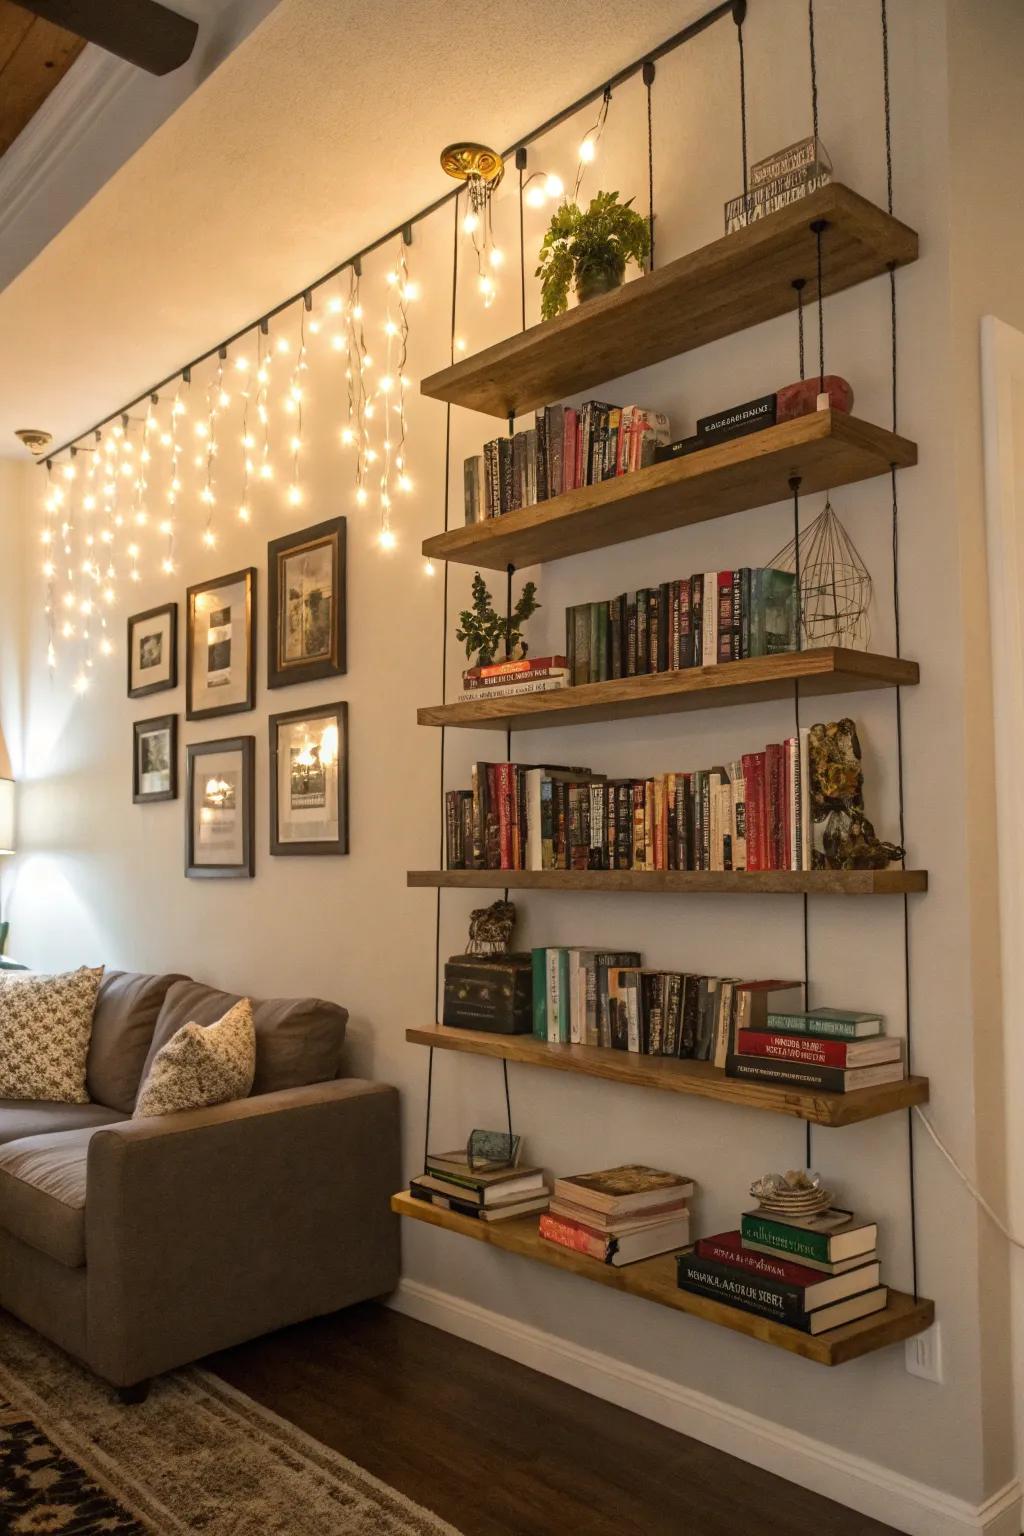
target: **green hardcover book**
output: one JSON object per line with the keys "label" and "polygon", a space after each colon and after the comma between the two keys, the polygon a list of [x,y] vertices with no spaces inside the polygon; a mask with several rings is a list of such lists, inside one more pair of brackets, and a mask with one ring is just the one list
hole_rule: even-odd
{"label": "green hardcover book", "polygon": [[765,656],[764,598],[764,569],[756,568],[750,572],[750,598],[748,628],[748,653],[751,658]]}
{"label": "green hardcover book", "polygon": [[589,641],[589,676],[583,681],[590,682],[596,682],[602,680],[602,670],[601,661],[602,653],[601,616],[602,603],[595,602],[588,605],[589,609],[590,634]]}
{"label": "green hardcover book", "polygon": [[880,1015],[824,1008],[808,1012],[780,1012],[767,1014],[764,1029],[769,1032],[805,1034],[841,1040],[851,1040],[874,1037],[882,1034],[883,1020]]}
{"label": "green hardcover book", "polygon": [[834,1262],[874,1250],[877,1242],[877,1225],[873,1223],[853,1225],[853,1212],[833,1207],[817,1216],[786,1219],[757,1210],[744,1213],[741,1219],[741,1237],[743,1245],[809,1258],[818,1262]]}
{"label": "green hardcover book", "polygon": [[580,604],[573,608],[575,632],[573,656],[573,665],[572,684],[577,686],[591,681],[591,639],[590,604]]}
{"label": "green hardcover book", "polygon": [[534,948],[531,953],[532,967],[532,1000],[533,1034],[536,1038],[547,1041],[548,1037],[547,1014],[547,973],[546,969],[547,953],[546,948]]}
{"label": "green hardcover book", "polygon": [[592,649],[592,680],[597,681],[606,681],[610,677],[609,652],[609,602],[603,601],[596,604],[597,614],[597,644],[596,651]]}
{"label": "green hardcover book", "polygon": [[794,573],[769,568],[762,572],[763,583],[762,592],[765,655],[772,655],[797,650],[796,625],[796,581]]}
{"label": "green hardcover book", "polygon": [[558,992],[557,1039],[559,1043],[571,1043],[571,990],[570,967],[570,950],[562,948],[558,952]]}

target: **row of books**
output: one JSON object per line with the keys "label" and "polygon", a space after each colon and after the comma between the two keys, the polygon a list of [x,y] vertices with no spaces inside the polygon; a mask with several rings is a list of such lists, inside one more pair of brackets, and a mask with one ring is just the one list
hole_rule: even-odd
{"label": "row of books", "polygon": [[536,413],[534,427],[486,442],[482,454],[469,457],[464,462],[465,517],[467,525],[545,501],[564,492],[626,474],[653,462],[656,447],[670,443],[669,418],[663,413],[635,405],[622,407],[591,399],[577,408],[557,404]]}
{"label": "row of books", "polygon": [[739,1229],[700,1239],[677,1259],[677,1283],[681,1290],[817,1335],[885,1309],[888,1298],[887,1287],[880,1283],[876,1223],[858,1221],[851,1211],[834,1207],[815,1216],[780,1216],[758,1208],[743,1214]]}
{"label": "row of books", "polygon": [[601,601],[575,605],[566,609],[566,658],[573,685],[721,663],[797,650],[798,641],[797,587],[794,572],[767,568],[744,568],[693,575]]}
{"label": "row of books", "polygon": [[796,735],[720,768],[663,774],[643,779],[609,779],[587,768],[478,762],[472,768],[472,788],[445,793],[447,865],[449,869],[778,871],[811,869],[814,859],[807,727]]}
{"label": "row of books", "polygon": [[542,1169],[516,1164],[509,1166],[482,1166],[470,1163],[464,1150],[456,1150],[437,1154],[428,1153],[423,1174],[410,1181],[410,1193],[414,1198],[487,1222],[496,1222],[545,1210],[548,1203],[548,1189]]}
{"label": "row of books", "polygon": [[749,1026],[743,1021],[735,1031],[723,1064],[727,1075],[749,1081],[802,1086],[811,1089],[842,1093],[904,1080],[906,1072],[902,1040],[884,1035],[884,1020],[877,1014],[821,1008],[806,1013],[766,1012],[762,1020]]}
{"label": "row of books", "polygon": [[768,1026],[768,994],[791,989],[797,983],[777,980],[745,981],[643,967],[640,952],[574,947],[539,947],[532,950],[533,1035],[550,1043],[584,1044],[647,1054],[711,1061],[723,1068],[739,1031],[764,1031]]}
{"label": "row of books", "polygon": [[694,1182],[684,1176],[640,1165],[625,1166],[555,1179],[548,1209],[539,1219],[540,1238],[617,1268],[676,1249],[690,1242],[690,1214],[687,1202],[695,1192]]}

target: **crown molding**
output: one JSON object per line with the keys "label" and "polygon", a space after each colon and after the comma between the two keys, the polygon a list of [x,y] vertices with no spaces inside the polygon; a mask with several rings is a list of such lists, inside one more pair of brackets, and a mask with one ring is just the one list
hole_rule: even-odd
{"label": "crown molding", "polygon": [[31,200],[42,189],[50,173],[71,143],[85,135],[136,73],[131,65],[90,44],[0,161],[0,236],[15,223]]}

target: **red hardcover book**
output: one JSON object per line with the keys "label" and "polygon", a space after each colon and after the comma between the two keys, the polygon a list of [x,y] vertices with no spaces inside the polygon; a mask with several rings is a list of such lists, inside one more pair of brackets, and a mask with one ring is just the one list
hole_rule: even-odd
{"label": "red hardcover book", "polygon": [[477,666],[463,670],[463,678],[491,678],[517,675],[534,671],[550,669],[556,670],[566,668],[568,659],[563,655],[551,655],[540,657],[528,657],[516,660],[505,660],[484,666]]}
{"label": "red hardcover book", "polygon": [[787,870],[794,869],[792,854],[792,811],[790,791],[790,782],[793,769],[792,760],[792,740],[788,737],[783,745],[781,776],[782,780],[782,833],[780,853],[781,857],[780,867]]}
{"label": "red hardcover book", "polygon": [[746,822],[747,854],[746,867],[748,871],[761,871],[766,868],[764,841],[764,767],[765,753],[743,754],[742,761],[746,791]]}
{"label": "red hardcover book", "polygon": [[738,1031],[736,1049],[738,1053],[789,1060],[804,1061],[819,1065],[845,1069],[847,1065],[847,1042],[784,1034],[779,1034],[746,1029]]}
{"label": "red hardcover book", "polygon": [[700,1239],[695,1243],[695,1252],[701,1258],[719,1261],[751,1273],[792,1285],[806,1286],[818,1284],[822,1279],[822,1272],[780,1257],[743,1248],[739,1230]]}
{"label": "red hardcover book", "polygon": [[775,871],[783,867],[780,856],[782,839],[782,797],[781,792],[782,770],[782,744],[770,743],[765,748],[764,795],[764,846],[765,858],[764,869]]}
{"label": "red hardcover book", "polygon": [[578,484],[576,469],[577,460],[576,455],[577,411],[573,408],[565,407],[563,419],[563,491],[575,488]]}
{"label": "red hardcover book", "polygon": [[513,815],[512,764],[496,764],[495,775],[495,795],[498,811],[500,861],[499,868],[504,869],[514,868],[513,859]]}

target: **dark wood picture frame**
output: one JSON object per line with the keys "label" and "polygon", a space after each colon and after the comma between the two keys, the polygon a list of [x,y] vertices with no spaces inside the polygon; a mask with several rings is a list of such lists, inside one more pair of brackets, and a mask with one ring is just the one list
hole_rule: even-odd
{"label": "dark wood picture frame", "polygon": [[[347,605],[346,600],[346,517],[338,517],[268,542],[267,686],[276,688],[345,674],[347,665],[346,648]],[[305,549],[329,543],[332,548],[332,577],[334,604],[331,625],[330,656],[310,661],[287,662],[284,657],[283,630],[287,607],[282,576],[286,560]]]}
{"label": "dark wood picture frame", "polygon": [[[255,706],[256,676],[256,567],[250,567],[188,587],[186,597],[186,720],[199,720],[251,711]],[[195,656],[195,607],[197,597],[202,593],[244,581],[246,594],[246,639],[247,649],[245,698],[237,703],[200,709],[194,708],[192,696]]]}
{"label": "dark wood picture frame", "polygon": [[[154,693],[176,688],[178,684],[178,603],[172,602],[127,617],[127,696],[134,699],[145,697]],[[134,629],[136,625],[164,614],[169,615],[170,668],[168,680],[132,688],[132,677],[134,650]]]}
{"label": "dark wood picture frame", "polygon": [[[253,878],[255,869],[254,849],[255,833],[255,737],[250,735],[189,744],[186,749],[187,766],[186,779],[186,839],[185,874],[187,878]],[[238,751],[242,762],[242,861],[237,864],[197,864],[195,858],[194,829],[194,801],[196,784],[197,762],[204,756]]]}
{"label": "dark wood picture frame", "polygon": [[[279,856],[342,855],[349,853],[348,774],[348,705],[344,701],[314,705],[269,716],[270,832],[270,853]],[[338,733],[338,838],[327,841],[284,842],[280,837],[278,772],[279,768],[279,731],[280,725],[310,719],[320,719],[333,715]]]}
{"label": "dark wood picture frame", "polygon": [[[132,798],[134,804],[148,804],[178,799],[178,717],[176,713],[133,722],[133,751]],[[140,739],[143,734],[153,733],[165,728],[170,734],[170,787],[167,791],[145,792],[140,789],[141,782],[139,753]]]}

